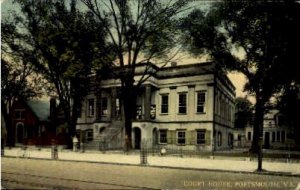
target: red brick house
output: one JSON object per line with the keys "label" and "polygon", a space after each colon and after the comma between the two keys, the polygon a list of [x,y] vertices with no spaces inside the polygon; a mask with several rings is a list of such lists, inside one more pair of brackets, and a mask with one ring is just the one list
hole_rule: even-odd
{"label": "red brick house", "polygon": [[[56,138],[56,127],[50,119],[50,114],[50,110],[55,110],[55,108],[50,109],[50,102],[48,101],[35,100],[25,101],[19,100],[13,103],[10,116],[11,118],[11,128],[9,131],[8,137],[11,141],[13,145],[51,145],[51,140]],[[57,106],[54,104],[52,99],[52,106]]]}

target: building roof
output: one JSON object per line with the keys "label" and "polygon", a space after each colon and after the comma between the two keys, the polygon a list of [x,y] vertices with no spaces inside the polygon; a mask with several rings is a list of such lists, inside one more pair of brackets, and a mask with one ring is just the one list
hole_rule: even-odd
{"label": "building roof", "polygon": [[49,120],[50,112],[50,103],[49,101],[35,100],[30,100],[25,102],[27,103],[27,104],[34,113],[38,118],[41,121],[47,121]]}
{"label": "building roof", "polygon": [[[216,63],[212,62],[201,62],[203,63],[185,64],[178,64],[180,65],[175,64],[167,66],[160,68],[156,65],[151,63],[141,63],[136,65],[134,71],[136,76],[149,75],[157,79],[166,79],[184,77],[192,76],[207,75],[214,75],[216,81],[220,81],[231,93],[235,95],[235,87],[231,81],[227,76],[224,70],[216,66]],[[120,67],[117,66],[113,68],[114,72],[111,72],[106,76],[102,78],[103,80],[110,79],[120,79],[118,77],[132,69],[130,66]],[[97,79],[96,75],[91,75],[93,81],[89,87],[91,91],[95,90],[95,84]]]}
{"label": "building roof", "polygon": [[207,62],[203,63],[199,63],[183,65],[178,65],[169,67],[165,67],[159,70],[156,75],[159,78],[167,78],[185,76],[199,75],[206,74],[213,74],[215,67],[214,68],[215,65],[211,62]]}

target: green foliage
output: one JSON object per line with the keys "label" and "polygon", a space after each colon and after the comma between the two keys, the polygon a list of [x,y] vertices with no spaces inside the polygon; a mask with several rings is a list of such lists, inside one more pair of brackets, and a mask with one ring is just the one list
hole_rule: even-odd
{"label": "green foliage", "polygon": [[298,25],[300,21],[299,15],[300,5],[294,1],[270,2],[235,1],[225,0],[213,5],[211,11],[206,15],[199,10],[195,10],[182,22],[183,28],[188,34],[186,41],[190,51],[194,53],[207,53],[221,66],[231,70],[236,70],[241,72],[246,75],[249,81],[245,88],[250,92],[256,93],[255,91],[264,89],[263,99],[267,102],[271,95],[280,90],[282,86],[289,83],[299,76],[294,72],[297,65],[294,60],[300,52],[299,45],[300,41]]}
{"label": "green foliage", "polygon": [[235,128],[244,128],[248,125],[246,124],[251,124],[251,122],[253,118],[253,106],[251,102],[246,98],[243,98],[239,97],[235,99],[235,111],[236,109],[235,118],[235,122],[234,124]]}
{"label": "green foliage", "polygon": [[[176,45],[177,31],[176,32],[177,15],[181,12],[185,10],[188,1],[179,0],[166,2],[156,1],[158,0],[148,1],[138,0],[128,1],[106,0],[101,1],[83,0],[82,1],[96,17],[99,24],[103,26],[109,37],[107,40],[112,43],[113,49],[117,56],[118,64],[122,67],[125,65],[130,65],[134,68],[136,64],[143,62],[149,62],[154,59],[162,58],[166,58],[171,49]],[[145,59],[138,61],[139,57],[145,57]]]}
{"label": "green foliage", "polygon": [[[102,29],[102,25],[97,24],[95,19],[90,12],[80,12],[76,7],[76,0],[71,0],[68,6],[64,1],[52,0],[35,1],[33,0],[15,1],[15,3],[21,7],[21,14],[11,14],[11,18],[5,20],[4,30],[7,35],[5,46],[10,53],[15,53],[33,67],[37,73],[42,74],[54,87],[64,110],[66,120],[70,126],[71,133],[75,131],[75,125],[78,115],[77,111],[81,104],[82,99],[86,94],[89,81],[89,75],[94,71],[101,70],[104,64],[109,64],[114,57],[105,42],[106,33]],[[73,106],[71,109],[71,98],[73,101]],[[109,61],[106,60],[109,56]]]}
{"label": "green foliage", "polygon": [[41,95],[41,86],[37,85],[35,85],[32,81],[38,78],[38,76],[32,76],[33,72],[31,68],[21,64],[23,63],[16,63],[8,62],[4,59],[2,59],[1,62],[1,98],[3,103],[2,106],[6,107],[8,103],[14,101],[16,98],[21,99],[26,99]]}
{"label": "green foliage", "polygon": [[[125,115],[125,125],[127,138],[131,139],[131,123],[135,113],[136,97],[139,90],[142,85],[149,77],[150,64],[156,60],[160,60],[160,62],[165,64],[171,61],[170,53],[174,50],[178,41],[177,22],[179,13],[184,12],[189,1],[183,0],[168,1],[150,0],[133,0],[129,1],[123,0],[81,0],[94,15],[99,25],[103,26],[104,30],[108,35],[107,42],[111,43],[112,50],[116,56],[116,66],[121,68],[123,72],[118,72],[115,76],[121,80],[121,90]],[[137,82],[134,79],[136,65],[144,63],[146,66],[144,72]]]}
{"label": "green foliage", "polygon": [[[1,62],[1,86],[2,104],[3,108],[8,108],[7,113],[5,114],[9,114],[9,101],[10,105],[16,98],[22,99],[26,99],[41,95],[43,90],[45,89],[44,83],[42,77],[35,72],[33,66],[31,65],[27,55],[31,53],[31,51],[21,45],[24,43],[19,39],[25,39],[26,35],[18,32],[17,25],[19,21],[18,19],[9,21],[4,19],[1,24],[1,49],[2,53]],[[39,83],[35,84],[35,80],[39,80]]]}
{"label": "green foliage", "polygon": [[298,26],[300,22],[300,4],[294,0],[288,1],[273,2],[265,1],[252,1],[248,0],[244,1],[224,0],[215,3],[209,13],[205,15],[198,10],[191,13],[190,17],[184,20],[182,25],[187,27],[182,27],[191,35],[186,41],[191,50],[196,49],[200,53],[207,53],[220,67],[241,72],[247,77],[248,81],[244,88],[256,97],[254,124],[254,138],[252,147],[255,152],[258,148],[258,142],[259,136],[262,136],[262,127],[264,111],[268,102],[274,93],[278,93],[283,87],[288,85],[295,81],[299,80],[299,76],[296,72],[297,64],[296,60],[300,52],[300,35],[299,37],[300,30]]}
{"label": "green foliage", "polygon": [[219,46],[223,44],[220,43],[224,41],[223,34],[218,31],[217,28],[221,23],[221,19],[214,8],[208,14],[200,9],[194,9],[186,18],[181,19],[180,26],[184,34],[183,36],[182,34],[183,42],[186,45],[185,50],[189,51],[195,56],[202,56],[206,54],[210,54],[215,51],[215,47],[221,49]]}

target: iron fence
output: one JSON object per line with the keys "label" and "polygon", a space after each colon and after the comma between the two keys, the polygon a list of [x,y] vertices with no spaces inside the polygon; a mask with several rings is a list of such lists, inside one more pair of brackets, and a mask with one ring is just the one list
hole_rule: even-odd
{"label": "iron fence", "polygon": [[[148,140],[143,140],[139,143],[132,143],[133,146],[131,150],[132,153],[141,153],[139,152],[147,153],[147,155],[158,156],[168,156],[166,155],[179,156],[181,157],[186,156],[201,156],[208,157],[212,155],[213,153],[204,146],[189,145],[167,144],[161,144],[153,143],[152,141]],[[102,140],[93,140],[93,141],[82,143],[80,143],[80,150],[88,150],[99,151],[104,153],[107,151],[113,151],[117,150],[127,152],[124,141],[120,141],[112,143],[108,141]]]}

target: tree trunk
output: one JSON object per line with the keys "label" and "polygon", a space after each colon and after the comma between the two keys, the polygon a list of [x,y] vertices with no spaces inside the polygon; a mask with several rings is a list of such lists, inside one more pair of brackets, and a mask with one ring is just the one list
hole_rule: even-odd
{"label": "tree trunk", "polygon": [[259,137],[263,136],[262,135],[263,130],[263,126],[264,108],[263,103],[259,97],[256,97],[255,112],[254,116],[253,133],[253,138],[251,148],[251,152],[256,153],[258,153],[259,147]]}
{"label": "tree trunk", "polygon": [[264,106],[265,102],[264,102],[258,92],[256,95],[255,113],[254,116],[254,125],[252,145],[250,151],[253,153],[257,153],[258,159],[258,166],[257,171],[262,171],[262,152],[263,134],[263,121],[265,108]]}
{"label": "tree trunk", "polygon": [[80,98],[79,98],[75,96],[74,96],[72,108],[72,112],[70,124],[70,131],[69,131],[71,136],[74,136],[76,133],[76,128],[77,120],[79,115],[79,111],[81,106],[81,102]]}
{"label": "tree trunk", "polygon": [[[77,120],[80,114],[82,105],[83,95],[82,90],[80,82],[76,81],[74,82],[73,83],[73,91],[71,91],[71,97],[73,101],[72,108],[71,108],[72,113],[70,117],[70,121],[69,128],[70,129],[69,134],[72,138],[73,137],[76,135],[76,128]],[[96,113],[97,115],[97,112]]]}
{"label": "tree trunk", "polygon": [[124,86],[122,90],[122,99],[124,107],[125,123],[125,147],[126,151],[132,149],[132,119],[134,118],[136,105],[136,99],[137,95],[136,94],[135,87],[132,85],[126,85],[128,86]]}
{"label": "tree trunk", "polygon": [[10,146],[10,147],[15,145],[15,130],[13,128],[10,114],[11,106],[10,102],[9,105],[5,104],[3,100],[1,100],[1,114],[3,114],[4,119],[6,126],[6,133],[7,131],[6,138],[6,145]]}

